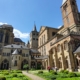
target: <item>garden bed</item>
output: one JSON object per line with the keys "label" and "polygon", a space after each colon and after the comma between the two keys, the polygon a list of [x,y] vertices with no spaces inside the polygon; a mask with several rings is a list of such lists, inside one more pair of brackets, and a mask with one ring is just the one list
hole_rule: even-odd
{"label": "garden bed", "polygon": [[32,80],[30,78],[22,74],[22,71],[18,70],[10,70],[12,71],[4,70],[0,70],[0,80]]}

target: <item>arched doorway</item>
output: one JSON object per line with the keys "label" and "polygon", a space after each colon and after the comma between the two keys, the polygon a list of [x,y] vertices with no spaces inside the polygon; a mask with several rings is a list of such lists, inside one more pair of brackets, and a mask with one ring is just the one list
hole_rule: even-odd
{"label": "arched doorway", "polygon": [[28,64],[28,61],[25,59],[24,59],[21,64],[21,69],[25,69],[22,67],[26,64]]}
{"label": "arched doorway", "polygon": [[31,68],[36,68],[35,62],[33,60],[31,63]]}
{"label": "arched doorway", "polygon": [[9,69],[9,61],[6,59],[2,61],[1,65],[1,69]]}
{"label": "arched doorway", "polygon": [[37,62],[37,69],[41,69],[42,62],[41,64],[41,62]]}

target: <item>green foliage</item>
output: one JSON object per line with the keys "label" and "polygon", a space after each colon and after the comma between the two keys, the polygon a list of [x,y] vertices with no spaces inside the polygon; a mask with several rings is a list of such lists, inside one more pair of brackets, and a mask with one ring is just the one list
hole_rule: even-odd
{"label": "green foliage", "polygon": [[64,73],[65,70],[60,70],[60,73]]}
{"label": "green foliage", "polygon": [[57,72],[52,70],[50,70],[50,74],[51,73],[55,75],[57,75]]}
{"label": "green foliage", "polygon": [[12,78],[12,80],[21,80],[18,78]]}
{"label": "green foliage", "polygon": [[3,76],[0,76],[0,80],[5,80],[7,79]]}
{"label": "green foliage", "polygon": [[15,73],[14,72],[13,77],[17,77],[17,74]]}
{"label": "green foliage", "polygon": [[42,71],[38,71],[38,74],[42,74],[44,72]]}
{"label": "green foliage", "polygon": [[9,75],[9,73],[7,72],[2,73],[5,75]]}
{"label": "green foliage", "polygon": [[68,70],[64,70],[64,73],[67,74],[70,72]]}
{"label": "green foliage", "polygon": [[68,76],[71,77],[77,77],[77,74],[73,72],[70,72]]}
{"label": "green foliage", "polygon": [[26,64],[22,67],[25,69],[26,69],[30,66],[27,64]]}

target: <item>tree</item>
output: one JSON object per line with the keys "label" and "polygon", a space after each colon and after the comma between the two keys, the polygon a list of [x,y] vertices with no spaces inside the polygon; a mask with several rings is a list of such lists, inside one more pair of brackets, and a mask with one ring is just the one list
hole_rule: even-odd
{"label": "tree", "polygon": [[26,69],[30,67],[28,66],[30,65],[26,64],[24,66],[23,64],[23,69]]}

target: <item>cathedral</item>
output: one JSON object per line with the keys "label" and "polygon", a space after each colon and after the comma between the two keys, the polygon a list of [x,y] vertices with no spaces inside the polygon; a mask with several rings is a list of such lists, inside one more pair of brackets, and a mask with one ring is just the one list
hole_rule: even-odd
{"label": "cathedral", "polygon": [[[34,26],[33,32],[32,30],[30,36],[31,36],[30,40],[30,44],[29,41],[25,46],[25,43],[19,38],[15,38],[13,32],[13,27],[11,25],[3,24],[4,25],[0,25],[0,68],[1,70],[6,69],[10,69],[8,68],[13,69],[25,69],[22,67],[26,64],[28,64],[30,69],[33,68],[40,69],[40,65],[42,64],[40,59],[37,60],[36,57],[38,58],[40,55],[39,51],[37,50],[38,44],[38,32],[36,28],[36,26]],[[31,38],[36,38],[35,40]],[[34,36],[37,35],[36,37]]]}
{"label": "cathedral", "polygon": [[59,70],[80,71],[80,13],[77,6],[76,0],[63,0],[62,2],[61,9],[62,13],[63,25],[59,28],[55,28],[47,26],[42,26],[40,27],[40,31],[38,32],[36,28],[36,26],[34,23],[34,29],[31,31],[30,36],[30,40],[25,46],[25,44],[22,40],[18,38],[14,38],[13,29],[14,28],[10,25],[5,25],[5,24],[0,26],[0,69],[9,69],[7,68],[16,69],[23,69],[23,67],[25,64],[29,64],[29,68],[32,68],[41,69],[41,65],[44,69],[47,69],[48,66],[53,67],[57,67],[58,69]]}
{"label": "cathedral", "polygon": [[58,29],[56,28],[45,26],[41,26],[39,33],[38,42],[38,50],[41,54],[42,58],[42,64],[46,70],[48,66],[52,67],[56,67],[60,70],[64,70],[75,71],[75,70],[80,71],[80,11],[79,13],[77,5],[76,0],[63,0],[61,7],[62,15],[63,23],[64,23],[61,28]]}

